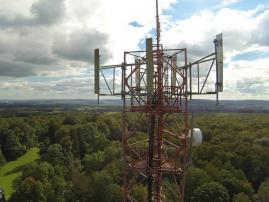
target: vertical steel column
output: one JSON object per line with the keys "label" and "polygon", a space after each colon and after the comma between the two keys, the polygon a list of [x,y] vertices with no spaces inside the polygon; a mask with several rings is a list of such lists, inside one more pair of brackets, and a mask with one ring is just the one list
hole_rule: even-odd
{"label": "vertical steel column", "polygon": [[[184,80],[185,88],[185,100],[184,117],[184,137],[182,141],[183,153],[183,159],[182,172],[182,176],[183,180],[181,182],[181,193],[180,202],[184,202],[185,194],[185,183],[186,171],[185,173],[187,158],[187,137],[189,128],[188,123],[188,93],[187,95],[188,84],[187,80],[188,76],[188,72],[187,68],[185,70],[185,76]],[[185,48],[185,66],[186,68],[187,66],[187,51]]]}
{"label": "vertical steel column", "polygon": [[201,92],[200,91],[200,74],[199,70],[200,72],[199,67],[199,62],[197,65],[197,69],[198,83],[198,89],[197,93]]}
{"label": "vertical steel column", "polygon": [[123,196],[124,202],[128,202],[128,196],[127,174],[127,170],[126,147],[126,126],[126,99],[125,95],[126,95],[125,89],[126,81],[125,82],[126,74],[126,54],[124,51],[124,62],[122,65],[122,96],[123,102],[122,121],[122,141],[123,159],[124,163],[123,178]]}
{"label": "vertical steel column", "polygon": [[154,191],[153,183],[154,179],[153,178],[153,167],[154,149],[154,142],[155,124],[155,115],[153,114],[150,115],[149,126],[148,132],[149,136],[148,151],[148,166],[147,170],[148,182],[148,202],[152,202],[153,196],[153,189]]}

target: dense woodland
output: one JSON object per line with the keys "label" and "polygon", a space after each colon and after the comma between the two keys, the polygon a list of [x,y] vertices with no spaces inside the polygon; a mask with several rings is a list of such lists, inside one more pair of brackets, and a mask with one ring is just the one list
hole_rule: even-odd
{"label": "dense woodland", "polygon": [[[6,163],[19,157],[32,147],[40,147],[40,159],[22,168],[22,175],[14,181],[14,194],[7,200],[11,202],[24,201],[45,201],[50,202],[73,201],[110,202],[121,201],[121,193],[122,169],[120,118],[120,113],[73,112],[57,113],[26,114],[20,117],[0,117],[0,167]],[[195,115],[194,127],[199,127],[204,133],[204,143],[193,150],[192,163],[188,168],[186,180],[186,202],[246,202],[250,201],[269,202],[269,114],[255,114],[247,113],[237,114],[199,114]],[[137,196],[140,201],[146,201],[146,187],[140,185],[137,189]],[[168,196],[166,201],[176,201]]]}

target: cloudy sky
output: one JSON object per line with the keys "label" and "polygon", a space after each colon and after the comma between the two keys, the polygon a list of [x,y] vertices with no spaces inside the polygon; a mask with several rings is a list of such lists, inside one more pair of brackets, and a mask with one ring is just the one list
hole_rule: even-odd
{"label": "cloudy sky", "polygon": [[[146,37],[151,37],[154,32],[155,20],[155,0],[25,0],[21,1],[9,0],[0,0],[0,99],[35,99],[94,98],[93,91],[93,49],[100,47],[102,64],[121,64],[124,50],[134,50],[142,48]],[[213,51],[213,40],[218,33],[223,33],[225,58],[224,77],[224,92],[220,94],[221,99],[264,99],[269,100],[269,4],[268,0],[160,0],[162,31],[162,42],[165,47],[176,48],[187,47],[192,56],[201,57]]]}

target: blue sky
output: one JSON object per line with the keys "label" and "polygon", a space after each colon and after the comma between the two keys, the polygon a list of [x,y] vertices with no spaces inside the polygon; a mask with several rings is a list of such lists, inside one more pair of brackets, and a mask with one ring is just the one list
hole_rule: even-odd
{"label": "blue sky", "polygon": [[255,60],[269,57],[269,51],[255,50],[257,51],[250,51],[248,52],[240,53],[236,55],[232,58],[232,61],[238,61],[242,60],[251,61],[255,61]]}
{"label": "blue sky", "polygon": [[217,0],[182,0],[177,2],[173,5],[173,9],[170,9],[164,12],[164,14],[170,14],[172,15],[174,19],[183,19],[191,17],[193,14],[199,12],[203,10],[210,10],[216,12],[218,12],[219,9],[224,7],[228,7],[232,9],[240,10],[244,11],[245,10],[252,9],[256,7],[260,4],[268,7],[269,5],[268,1],[266,0],[258,0],[260,1],[254,0],[249,0],[229,1],[225,1],[228,2]]}
{"label": "blue sky", "polygon": [[[0,99],[46,99],[95,98],[93,91],[93,49],[100,48],[102,64],[118,64],[122,62],[123,50],[135,50],[144,48],[145,37],[154,37],[155,23],[155,0],[114,0],[81,0],[77,2],[70,0],[34,0],[16,1],[2,0],[0,7]],[[222,32],[224,39],[225,64],[224,75],[224,92],[220,94],[221,99],[269,99],[269,2],[264,0],[160,0],[161,26],[161,38],[164,45],[170,48],[188,48],[190,60],[194,60],[211,52],[213,48],[212,41],[218,33]]]}

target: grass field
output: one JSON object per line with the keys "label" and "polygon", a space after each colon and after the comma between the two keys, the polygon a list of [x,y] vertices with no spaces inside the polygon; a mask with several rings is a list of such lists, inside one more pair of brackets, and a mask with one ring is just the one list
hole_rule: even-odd
{"label": "grass field", "polygon": [[12,184],[16,177],[20,176],[22,173],[22,169],[25,165],[38,159],[39,159],[39,153],[38,155],[39,149],[35,147],[31,149],[27,152],[27,153],[16,160],[15,161],[11,161],[7,163],[2,167],[0,169],[0,187],[2,187],[4,189],[6,197],[9,198],[13,191],[14,191],[12,185]]}

